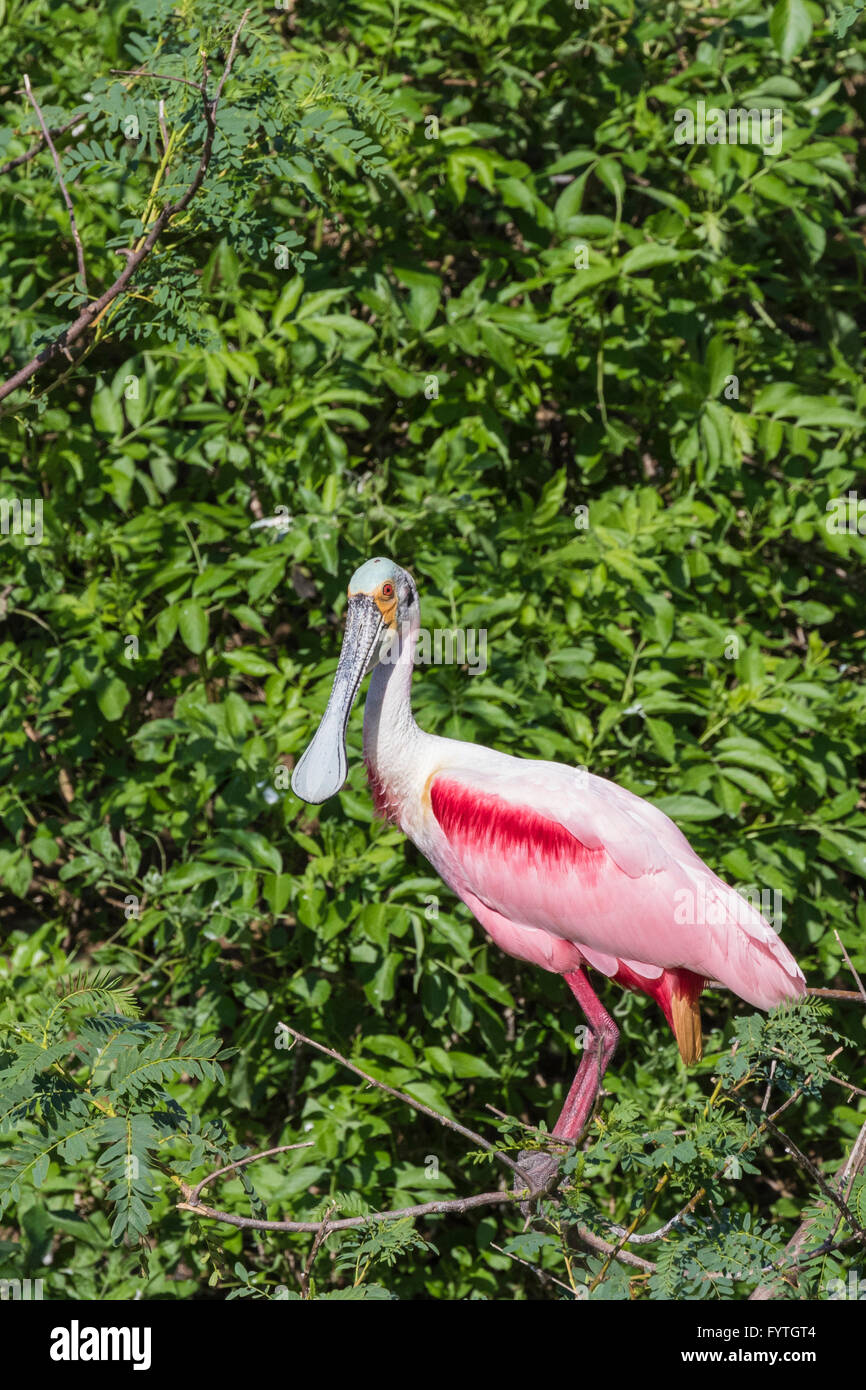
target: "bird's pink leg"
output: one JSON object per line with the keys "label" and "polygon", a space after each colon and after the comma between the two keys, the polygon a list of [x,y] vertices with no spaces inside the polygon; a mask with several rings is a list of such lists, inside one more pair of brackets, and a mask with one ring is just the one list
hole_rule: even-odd
{"label": "bird's pink leg", "polygon": [[553,1133],[557,1137],[572,1141],[578,1139],[592,1112],[603,1076],[617,1045],[619,1034],[617,1027],[590,986],[582,968],[568,973],[564,977],[583,1011],[589,1027],[581,1061]]}
{"label": "bird's pink leg", "polygon": [[[604,1073],[614,1053],[619,1037],[618,1029],[589,984],[581,968],[565,974],[565,979],[579,1003],[588,1023],[588,1033],[579,1067],[552,1135],[566,1141],[576,1141],[580,1136],[592,1112]],[[520,1167],[526,1174],[530,1188],[537,1190],[548,1186],[558,1169],[560,1159],[556,1155],[541,1151],[528,1151],[520,1155]],[[522,1203],[521,1208],[525,1215],[529,1213],[530,1204]]]}

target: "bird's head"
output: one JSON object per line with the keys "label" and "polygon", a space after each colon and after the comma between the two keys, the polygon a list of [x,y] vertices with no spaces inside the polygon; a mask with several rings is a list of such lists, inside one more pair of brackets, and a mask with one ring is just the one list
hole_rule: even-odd
{"label": "bird's head", "polygon": [[366,562],[355,571],[349,583],[347,591],[351,612],[353,600],[372,603],[378,611],[385,628],[395,631],[405,622],[410,621],[418,608],[418,593],[411,575],[391,560],[379,556]]}
{"label": "bird's head", "polygon": [[295,794],[308,803],[318,804],[335,794],[343,784],[348,772],[345,741],[348,719],[363,678],[393,650],[393,641],[418,614],[418,593],[411,575],[390,560],[378,556],[357,568],[349,583],[346,626],[339,660],[326,710],[314,736],[292,774],[291,785]]}

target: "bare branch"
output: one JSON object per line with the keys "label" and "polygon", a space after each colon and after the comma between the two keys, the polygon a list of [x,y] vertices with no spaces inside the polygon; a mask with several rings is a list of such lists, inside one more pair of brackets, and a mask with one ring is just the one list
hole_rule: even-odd
{"label": "bare branch", "polygon": [[186,78],[165,74],[154,73],[141,70],[130,70],[110,69],[110,74],[126,76],[136,78],[143,77],[178,83],[192,88],[197,91],[201,91],[201,84]]}
{"label": "bare branch", "polygon": [[388,1222],[405,1218],[439,1214],[463,1214],[471,1210],[491,1205],[514,1204],[527,1198],[519,1192],[500,1191],[477,1194],[464,1198],[429,1202],[410,1207],[333,1220],[315,1221],[270,1221],[244,1217],[192,1203],[189,1199],[193,1190],[181,1184],[186,1200],[177,1204],[177,1210],[187,1210],[200,1217],[206,1217],[245,1229],[316,1233],[326,1226],[328,1231],[359,1228],[374,1222]]}
{"label": "bare branch", "polygon": [[[40,153],[45,143],[44,135],[40,135],[39,140],[26,151],[0,166],[0,177],[4,176],[17,167],[29,161]],[[86,118],[87,112],[85,111],[76,115],[62,126],[49,128],[49,134],[55,138],[65,133]]]}
{"label": "bare branch", "polygon": [[855,990],[849,990],[822,988],[808,988],[806,992],[808,994],[821,997],[855,1000],[862,998],[860,991]]}
{"label": "bare branch", "polygon": [[201,1190],[215,1178],[262,1158],[285,1152],[306,1148],[314,1146],[314,1141],[310,1140],[293,1144],[280,1146],[244,1157],[214,1171],[201,1180],[186,1199],[194,1205],[198,1200]]}
{"label": "bare branch", "polygon": [[[770,1301],[776,1298],[785,1285],[796,1286],[796,1275],[811,1259],[835,1249],[859,1237],[848,1237],[834,1245],[835,1235],[842,1220],[841,1215],[836,1220],[832,1233],[821,1245],[798,1260],[797,1257],[809,1238],[817,1217],[810,1217],[803,1221],[785,1247],[785,1253],[793,1258],[796,1262],[776,1271],[781,1276],[782,1284],[763,1283],[757,1286],[750,1296],[750,1301]],[[837,1175],[839,1187],[847,1199],[855,1179],[866,1166],[866,1123],[864,1123],[848,1157],[842,1165]]]}
{"label": "bare branch", "polygon": [[[220,1221],[241,1229],[262,1230],[319,1234],[323,1239],[333,1231],[356,1229],[374,1222],[378,1223],[441,1214],[461,1214],[491,1205],[513,1205],[525,1199],[525,1193],[503,1191],[482,1193],[463,1198],[429,1202],[410,1207],[333,1220],[328,1218],[318,1221],[269,1221],[243,1217],[191,1202],[193,1189],[181,1183],[186,1201],[179,1203],[175,1209],[189,1211],[198,1216]],[[617,1259],[623,1264],[651,1273],[657,1268],[653,1263],[624,1251],[616,1251],[615,1247],[581,1225],[573,1228],[575,1236],[584,1244],[596,1251]],[[543,1194],[530,1192],[530,1199]]]}
{"label": "bare branch", "polygon": [[32,90],[28,74],[24,73],[23,78],[24,89],[35,112],[43,134],[43,138],[49,149],[53,160],[61,193],[67,208],[73,240],[75,245],[79,272],[83,287],[87,290],[86,269],[83,247],[77,226],[73,204],[65,183],[59,157],[43,115]]}
{"label": "bare branch", "polygon": [[307,1037],[288,1025],[281,1025],[297,1040],[315,1049],[353,1072],[365,1081],[404,1103],[413,1109],[468,1139],[489,1152],[508,1167],[522,1180],[526,1183],[526,1176],[517,1163],[500,1151],[490,1142],[458,1122],[440,1114],[407,1094],[391,1087],[367,1073],[339,1053]]}
{"label": "bare branch", "polygon": [[857,984],[860,996],[865,1004],[866,1002],[866,989],[862,980],[854,966],[842,941],[838,931],[834,927],[834,934],[839,945],[846,963],[852,974]]}
{"label": "bare branch", "polygon": [[858,1238],[866,1243],[866,1231],[860,1225],[842,1197],[828,1184],[818,1169],[787,1135],[776,1127],[771,1119],[765,1118],[763,1123],[779,1140],[793,1157],[800,1167],[804,1169],[818,1186],[825,1197],[835,1205]]}

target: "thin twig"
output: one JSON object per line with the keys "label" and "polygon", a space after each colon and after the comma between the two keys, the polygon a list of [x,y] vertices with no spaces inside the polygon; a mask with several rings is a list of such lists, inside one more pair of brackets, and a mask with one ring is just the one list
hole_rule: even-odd
{"label": "thin twig", "polygon": [[[241,30],[253,7],[248,7],[243,16],[232,37],[228,56],[218,83],[213,104],[214,110],[220,98],[225,82],[231,70],[233,63]],[[207,71],[206,58],[204,61],[205,71]]]}
{"label": "thin twig", "polygon": [[280,1146],[244,1157],[214,1171],[201,1180],[191,1192],[187,1199],[189,1203],[194,1204],[198,1201],[200,1191],[215,1178],[259,1159],[277,1154],[315,1146],[313,1140]]}
{"label": "thin twig", "polygon": [[765,1114],[768,1108],[772,1087],[773,1080],[777,1066],[777,1061],[775,1057],[771,1063],[769,1075],[761,1108],[761,1113]]}
{"label": "thin twig", "polygon": [[574,1290],[542,1268],[506,1250],[492,1241],[489,1247],[507,1258],[525,1267],[535,1274],[543,1284],[554,1284],[561,1288],[570,1295],[574,1296]]}
{"label": "thin twig", "polygon": [[339,1053],[302,1034],[288,1025],[280,1025],[297,1040],[311,1047],[350,1070],[367,1082],[405,1104],[473,1142],[511,1169],[522,1181],[526,1182],[526,1175],[514,1161],[483,1137],[454,1120],[444,1116],[405,1093],[395,1089],[367,1073]]}
{"label": "thin twig", "polygon": [[[848,1198],[855,1179],[866,1166],[866,1123],[863,1123],[850,1153],[838,1172],[837,1179],[840,1188]],[[777,1271],[781,1276],[783,1286],[796,1287],[796,1275],[803,1265],[820,1254],[826,1253],[859,1237],[847,1237],[841,1242],[833,1244],[842,1219],[839,1215],[829,1236],[821,1245],[800,1260]],[[810,1216],[801,1223],[785,1247],[785,1254],[794,1257],[798,1256],[817,1220],[817,1216]],[[752,1291],[749,1301],[770,1301],[776,1298],[781,1289],[778,1283],[762,1283]]]}
{"label": "thin twig", "polygon": [[52,157],[61,193],[67,208],[72,235],[76,250],[79,274],[84,290],[87,291],[86,269],[83,247],[77,226],[73,204],[64,180],[60,160],[49,130],[40,107],[33,93],[28,74],[24,73],[23,78],[24,89],[37,117],[43,134],[43,138],[48,147]]}
{"label": "thin twig", "polygon": [[158,121],[163,143],[164,152],[168,153],[169,147],[169,137],[165,117],[165,104],[163,99],[160,99],[158,106]]}
{"label": "thin twig", "polygon": [[866,1243],[866,1231],[861,1226],[843,1199],[828,1184],[818,1169],[787,1135],[776,1127],[772,1120],[765,1117],[764,1124],[780,1141],[796,1161],[810,1176],[818,1186],[825,1197],[835,1205],[856,1235]]}
{"label": "thin twig", "polygon": [[852,974],[857,984],[860,996],[865,1004],[866,1002],[866,987],[854,966],[842,941],[838,931],[834,927],[834,934],[839,945],[846,963]]}
{"label": "thin twig", "polygon": [[211,158],[216,130],[215,117],[219,100],[234,59],[240,34],[251,11],[251,7],[244,11],[232,39],[229,54],[213,100],[203,92],[204,113],[207,130],[198,169],[184,193],[174,202],[165,205],[153,223],[149,232],[140,245],[128,258],[120,276],[99,298],[86,305],[73,323],[0,386],[0,402],[24,384],[43,367],[65,352],[100,318],[111,303],[125,291],[136,271],[152,250],[168,223],[186,208],[203,183]]}
{"label": "thin twig", "polygon": [[862,1097],[866,1097],[866,1090],[861,1089],[845,1078],[836,1076],[831,1073],[827,1079]]}
{"label": "thin twig", "polygon": [[[44,135],[40,134],[39,140],[22,154],[17,156],[0,166],[0,177],[4,176],[17,167],[29,161],[40,153],[45,143]],[[62,126],[49,128],[49,134],[53,137],[58,137],[66,132],[86,118],[88,112],[84,111],[76,115]]]}
{"label": "thin twig", "polygon": [[302,1298],[309,1299],[309,1282],[312,1269],[319,1250],[332,1228],[327,1222],[327,1213],[320,1229],[316,1234],[307,1260],[300,1277],[301,1293]]}
{"label": "thin twig", "polygon": [[540,1140],[547,1141],[555,1141],[558,1146],[565,1145],[570,1148],[576,1147],[572,1141],[563,1140],[547,1131],[511,1116],[490,1103],[485,1101],[485,1108],[498,1118],[512,1126],[514,1126]]}
{"label": "thin twig", "polygon": [[140,77],[156,79],[178,83],[192,88],[200,92],[200,83],[181,77],[138,70],[130,70],[110,69],[110,74],[128,76],[136,78]]}

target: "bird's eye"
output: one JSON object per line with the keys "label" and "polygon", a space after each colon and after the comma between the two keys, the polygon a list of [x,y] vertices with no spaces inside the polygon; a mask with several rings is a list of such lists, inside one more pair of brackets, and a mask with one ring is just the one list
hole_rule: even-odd
{"label": "bird's eye", "polygon": [[393,584],[389,582],[385,582],[382,586],[381,592],[384,599],[391,599],[394,595],[394,588]]}

